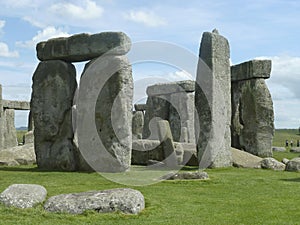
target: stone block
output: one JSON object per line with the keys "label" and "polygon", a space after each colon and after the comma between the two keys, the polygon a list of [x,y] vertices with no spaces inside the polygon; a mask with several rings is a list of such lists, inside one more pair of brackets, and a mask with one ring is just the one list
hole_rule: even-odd
{"label": "stone block", "polygon": [[164,95],[181,92],[194,92],[195,90],[195,82],[191,80],[184,80],[186,81],[181,81],[166,83],[157,84],[149,86],[146,91],[148,96]]}

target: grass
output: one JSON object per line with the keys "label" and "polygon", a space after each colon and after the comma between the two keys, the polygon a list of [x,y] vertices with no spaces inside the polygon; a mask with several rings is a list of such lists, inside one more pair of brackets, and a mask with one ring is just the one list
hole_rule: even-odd
{"label": "grass", "polygon": [[[276,172],[268,170],[227,168],[223,169],[207,170],[211,180],[203,181],[167,181],[147,186],[130,187],[142,191],[146,201],[146,209],[139,215],[125,215],[120,213],[104,214],[89,212],[79,215],[57,214],[45,212],[41,205],[34,208],[24,210],[4,207],[0,204],[0,224],[256,224],[299,224],[300,210],[300,200],[298,192],[300,181],[299,173],[287,172]],[[22,167],[8,168],[4,167],[0,168],[0,192],[12,183],[36,183],[45,186],[48,191],[48,196],[52,196],[57,194],[114,188],[126,186],[108,181],[96,173],[43,172],[34,167]]]}

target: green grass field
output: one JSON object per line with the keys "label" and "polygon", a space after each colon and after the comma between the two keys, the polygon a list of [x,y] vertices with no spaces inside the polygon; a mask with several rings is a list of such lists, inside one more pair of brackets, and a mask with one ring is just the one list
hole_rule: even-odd
{"label": "green grass field", "polygon": [[[129,186],[142,192],[146,201],[146,209],[139,215],[125,215],[121,213],[101,214],[94,212],[88,212],[81,215],[56,214],[45,212],[41,204],[34,208],[24,210],[0,206],[0,224],[31,224],[103,224],[201,224],[252,224],[300,224],[300,195],[298,191],[300,186],[300,173],[290,172],[276,172],[270,170],[227,168],[221,169],[206,170],[211,178],[205,181],[165,181],[147,186]],[[61,172],[51,172],[39,171],[35,166],[12,167],[0,167],[0,193],[11,184],[18,183],[31,183],[44,185],[48,191],[48,197],[59,194],[95,190],[102,190],[127,186],[112,182],[95,173]],[[285,138],[298,137],[297,132],[281,130],[276,132],[274,143],[283,143],[283,145],[275,144],[283,147]],[[288,152],[285,152],[288,156],[295,156]]]}

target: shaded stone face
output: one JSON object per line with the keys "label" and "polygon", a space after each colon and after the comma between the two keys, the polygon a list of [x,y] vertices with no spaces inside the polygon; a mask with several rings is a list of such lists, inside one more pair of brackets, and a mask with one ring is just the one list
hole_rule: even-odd
{"label": "shaded stone face", "polygon": [[195,105],[199,122],[195,121],[196,137],[199,137],[197,145],[198,155],[201,167],[226,167],[231,165],[232,159],[230,150],[231,142],[230,130],[231,118],[231,105],[230,88],[231,84],[230,77],[230,65],[229,58],[230,56],[228,40],[215,32],[213,33],[205,32],[202,37],[200,49],[200,60],[198,65],[197,82],[195,93]]}
{"label": "shaded stone face", "polygon": [[143,111],[135,111],[134,113],[133,111],[132,124],[132,131],[133,139],[142,139],[142,135],[144,124],[144,115]]}
{"label": "shaded stone face", "polygon": [[77,86],[75,68],[72,64],[57,60],[50,60],[48,61],[40,62],[33,76],[33,88],[31,102],[31,111],[35,125],[34,134],[34,141],[38,167],[44,169],[66,170],[71,171],[76,169],[76,155],[73,140],[72,113],[71,109],[73,104],[74,93]]}
{"label": "shaded stone face", "polygon": [[14,109],[2,109],[1,115],[0,118],[0,150],[3,149],[14,147],[18,145],[17,141],[17,137],[16,132],[14,121],[15,115]]}

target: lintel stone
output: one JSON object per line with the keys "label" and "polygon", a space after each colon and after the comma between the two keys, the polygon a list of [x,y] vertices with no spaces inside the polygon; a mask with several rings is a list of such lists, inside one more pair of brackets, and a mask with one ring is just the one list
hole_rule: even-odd
{"label": "lintel stone", "polygon": [[184,80],[186,81],[182,81],[167,83],[162,83],[149,86],[146,91],[148,96],[164,95],[181,92],[194,92],[195,90],[195,82],[191,80]]}

